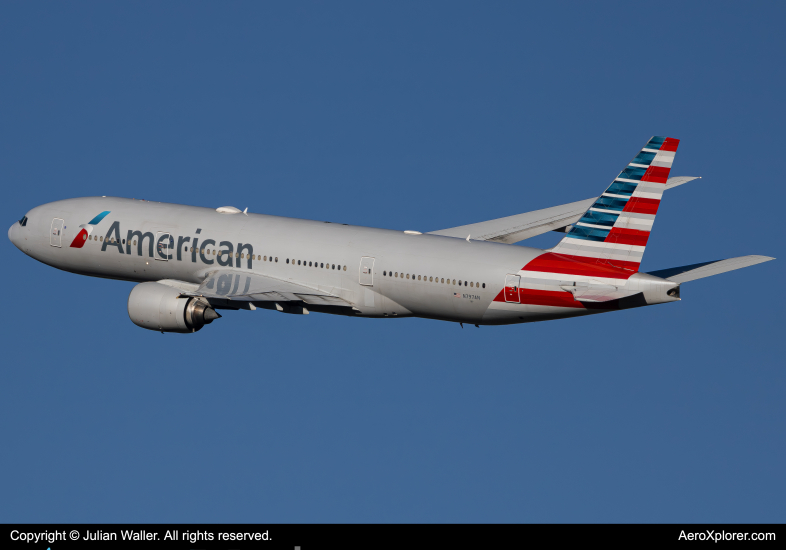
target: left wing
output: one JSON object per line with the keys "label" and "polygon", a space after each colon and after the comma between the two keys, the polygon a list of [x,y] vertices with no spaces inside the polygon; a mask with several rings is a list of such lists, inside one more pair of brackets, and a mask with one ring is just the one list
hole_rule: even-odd
{"label": "left wing", "polygon": [[307,304],[352,307],[352,304],[334,294],[289,281],[282,280],[263,275],[228,269],[223,269],[210,272],[205,280],[195,289],[183,289],[183,295],[247,302],[273,302],[277,303],[296,302],[303,302]]}

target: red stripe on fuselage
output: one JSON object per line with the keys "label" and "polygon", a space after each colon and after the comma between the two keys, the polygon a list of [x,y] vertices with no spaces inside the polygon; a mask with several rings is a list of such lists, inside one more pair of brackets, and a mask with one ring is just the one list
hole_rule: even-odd
{"label": "red stripe on fuselage", "polygon": [[[576,301],[573,295],[566,291],[555,291],[521,288],[519,291],[520,304],[514,305],[533,305],[579,309],[618,309],[619,305],[617,301],[594,303],[585,303]],[[506,302],[504,292],[500,292],[494,300],[496,302]]]}
{"label": "red stripe on fuselage", "polygon": [[86,229],[83,228],[77,235],[71,243],[70,247],[75,248],[82,248],[87,240],[88,235]]}
{"label": "red stripe on fuselage", "polygon": [[551,291],[521,288],[519,293],[521,302],[525,304],[548,306],[585,309],[584,304],[575,300],[572,293],[565,291]]}
{"label": "red stripe on fuselage", "polygon": [[629,212],[656,215],[660,203],[660,199],[656,199],[637,197],[632,197],[627,203],[622,212]]}
{"label": "red stripe on fuselage", "polygon": [[627,279],[638,270],[639,262],[633,262],[569,255],[547,252],[532,260],[521,269],[528,271],[535,271],[553,273],[622,279]]}

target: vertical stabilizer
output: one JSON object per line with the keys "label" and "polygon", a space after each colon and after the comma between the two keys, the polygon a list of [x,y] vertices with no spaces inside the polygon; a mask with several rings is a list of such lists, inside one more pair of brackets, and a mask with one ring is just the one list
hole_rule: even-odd
{"label": "vertical stabilizer", "polygon": [[678,139],[655,136],[643,148],[559,243],[550,252],[570,259],[617,268],[630,272],[637,272],[643,255],[679,143]]}

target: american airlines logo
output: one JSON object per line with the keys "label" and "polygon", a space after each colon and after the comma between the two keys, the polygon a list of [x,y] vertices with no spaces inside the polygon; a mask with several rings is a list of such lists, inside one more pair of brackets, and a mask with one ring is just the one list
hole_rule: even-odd
{"label": "american airlines logo", "polygon": [[111,211],[103,211],[86,224],[79,225],[80,230],[70,245],[71,248],[82,248],[92,233],[94,227],[100,223]]}
{"label": "american airlines logo", "polygon": [[[116,249],[118,253],[123,254],[142,256],[145,249],[148,257],[164,260],[185,261],[190,254],[190,261],[196,263],[197,259],[208,265],[216,264],[226,267],[241,267],[241,260],[247,259],[247,268],[251,269],[254,256],[253,246],[249,243],[233,243],[229,241],[216,242],[212,239],[205,239],[198,235],[202,230],[197,228],[195,237],[177,236],[167,232],[144,232],[137,230],[127,230],[126,238],[121,238],[120,221],[114,221],[108,229],[105,236],[101,240],[101,253],[111,248]],[[86,241],[90,239],[94,228],[110,211],[104,211],[88,223],[80,226],[80,230],[70,247],[82,248]],[[97,234],[94,239],[99,239]]]}

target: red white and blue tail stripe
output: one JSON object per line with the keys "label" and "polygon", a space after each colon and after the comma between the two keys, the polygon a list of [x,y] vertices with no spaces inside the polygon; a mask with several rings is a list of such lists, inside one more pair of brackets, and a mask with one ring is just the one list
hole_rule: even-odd
{"label": "red white and blue tail stripe", "polygon": [[654,136],[571,229],[563,240],[549,252],[583,262],[589,262],[595,265],[620,269],[633,273],[638,271],[643,255],[679,143],[678,139]]}
{"label": "red white and blue tail stripe", "polygon": [[512,307],[511,303],[566,308],[599,309],[615,307],[612,301],[589,299],[595,296],[582,296],[584,301],[575,298],[573,291],[580,285],[604,295],[624,288],[629,278],[638,271],[643,255],[679,143],[677,139],[656,136],[652,138],[572,228],[557,246],[532,259],[515,275],[509,275],[505,287],[494,300],[496,309]]}

